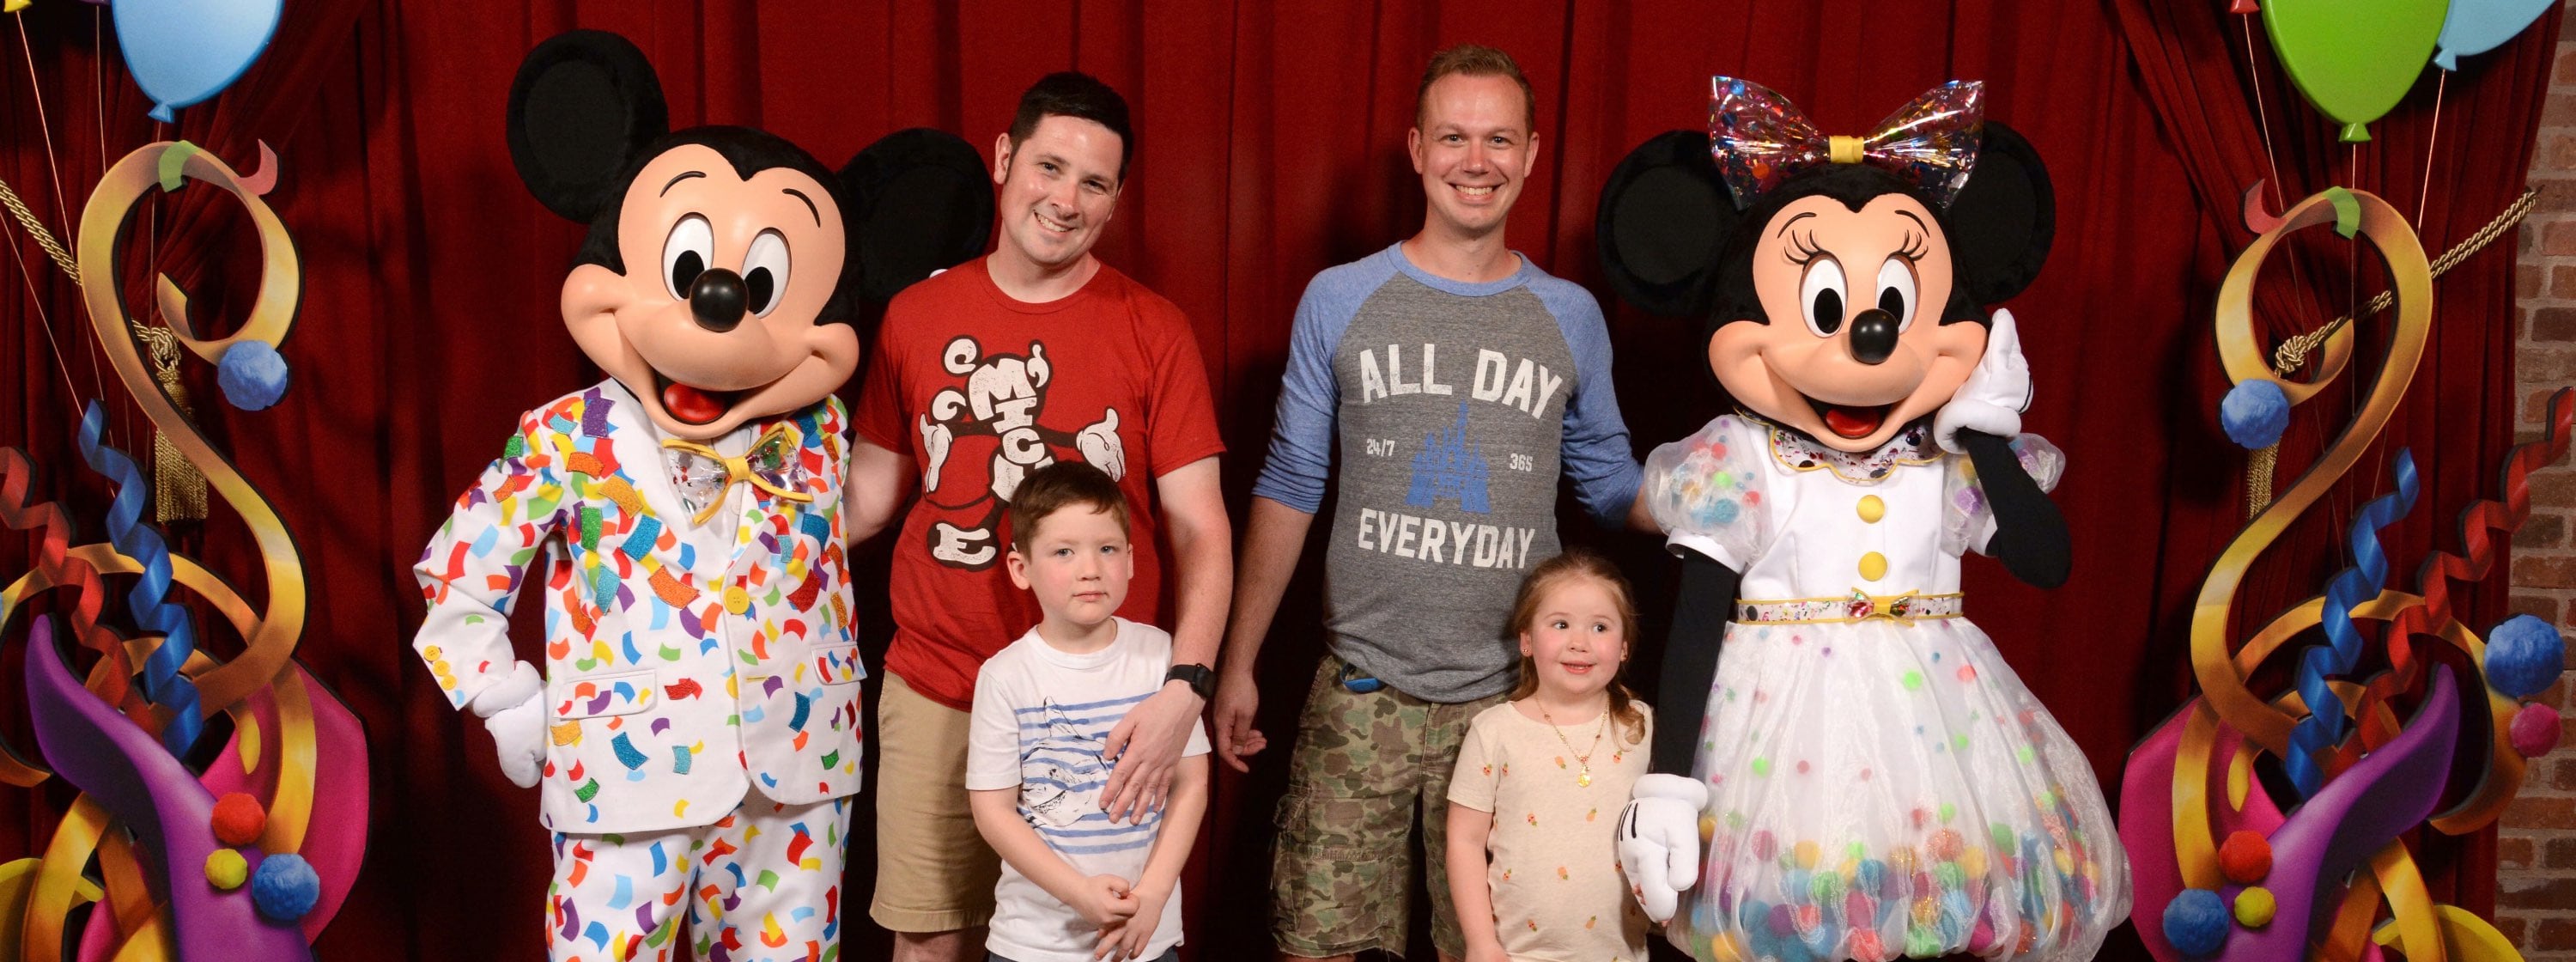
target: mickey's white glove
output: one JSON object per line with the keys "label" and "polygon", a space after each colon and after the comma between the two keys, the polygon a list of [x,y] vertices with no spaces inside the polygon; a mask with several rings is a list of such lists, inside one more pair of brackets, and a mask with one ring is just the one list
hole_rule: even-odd
{"label": "mickey's white glove", "polygon": [[478,694],[467,707],[481,718],[494,739],[499,765],[505,776],[521,788],[534,787],[539,781],[546,754],[546,711],[543,701],[542,682],[533,666],[523,661],[517,662],[510,677]]}
{"label": "mickey's white glove", "polygon": [[1699,815],[1709,799],[1706,785],[1692,778],[1668,774],[1641,775],[1632,791],[1632,798],[1619,818],[1615,840],[1621,865],[1640,905],[1651,921],[1662,924],[1676,913],[1680,894],[1697,883],[1700,857]]}
{"label": "mickey's white glove", "polygon": [[1935,439],[1941,448],[1955,454],[1965,454],[1955,436],[1965,428],[2009,439],[2021,432],[2020,413],[2027,409],[2033,393],[2027,362],[2020,348],[2014,320],[2008,309],[1997,309],[1992,316],[1987,347],[1980,361],[1954,395],[1938,412],[1934,421]]}
{"label": "mickey's white glove", "polygon": [[1099,469],[1114,480],[1122,479],[1125,472],[1123,443],[1116,432],[1121,419],[1117,411],[1113,408],[1106,410],[1103,420],[1081,430],[1076,436],[1075,445],[1086,462]]}

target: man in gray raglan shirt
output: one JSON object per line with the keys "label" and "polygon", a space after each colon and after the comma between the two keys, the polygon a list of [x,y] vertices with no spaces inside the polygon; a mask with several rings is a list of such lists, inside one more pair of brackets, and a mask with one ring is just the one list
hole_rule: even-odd
{"label": "man in gray raglan shirt", "polygon": [[1435,943],[1446,959],[1465,953],[1442,865],[1448,777],[1470,719],[1514,686],[1518,650],[1506,627],[1523,571],[1560,551],[1554,509],[1560,468],[1591,515],[1613,528],[1629,520],[1641,477],[1610,385],[1610,347],[1599,306],[1585,289],[1544,273],[1505,245],[1505,218],[1535,162],[1534,99],[1518,68],[1499,50],[1467,45],[1438,53],[1425,73],[1409,147],[1429,200],[1423,231],[1378,253],[1318,274],[1299,303],[1271,448],[1254,489],[1215,711],[1220,757],[1239,770],[1266,742],[1250,725],[1258,702],[1252,667],[1331,478],[1333,435],[1340,433],[1339,499],[1326,560],[1327,650],[1301,719],[1274,867],[1275,937],[1283,958],[1344,958],[1371,949],[1403,953],[1410,893],[1409,834],[1418,807],[1424,827]]}

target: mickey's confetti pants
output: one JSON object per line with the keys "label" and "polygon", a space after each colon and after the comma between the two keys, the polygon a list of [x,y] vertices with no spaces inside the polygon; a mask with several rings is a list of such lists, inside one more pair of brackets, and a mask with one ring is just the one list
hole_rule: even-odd
{"label": "mickey's confetti pants", "polygon": [[839,957],[838,916],[849,814],[847,797],[797,806],[773,802],[754,791],[722,819],[706,826],[624,835],[554,834],[554,877],[548,895],[549,958],[555,962],[671,962],[679,941],[683,906],[694,958],[708,962],[829,962]]}

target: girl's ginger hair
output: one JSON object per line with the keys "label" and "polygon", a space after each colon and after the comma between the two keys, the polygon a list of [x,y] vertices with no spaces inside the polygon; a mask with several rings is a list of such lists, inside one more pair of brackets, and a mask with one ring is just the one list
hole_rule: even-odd
{"label": "girl's ginger hair", "polygon": [[[1637,619],[1632,590],[1616,566],[1598,554],[1582,548],[1572,548],[1539,564],[1526,576],[1513,607],[1509,628],[1515,637],[1531,632],[1542,596],[1556,585],[1574,580],[1588,580],[1602,585],[1610,596],[1620,620],[1621,658],[1607,690],[1610,716],[1617,721],[1627,744],[1634,745],[1644,740],[1646,729],[1644,709],[1637,697],[1624,683],[1624,670],[1630,653],[1634,650],[1637,632]],[[1508,697],[1515,701],[1532,696],[1539,685],[1534,659],[1525,654],[1519,657],[1519,681]]]}

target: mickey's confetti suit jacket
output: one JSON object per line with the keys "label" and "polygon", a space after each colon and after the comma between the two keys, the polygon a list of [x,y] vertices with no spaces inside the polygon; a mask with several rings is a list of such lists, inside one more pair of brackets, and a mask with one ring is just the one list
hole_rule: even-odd
{"label": "mickey's confetti suit jacket", "polygon": [[784,421],[798,432],[795,477],[811,503],[782,498],[744,482],[728,489],[723,505],[738,514],[730,544],[715,534],[723,525],[694,525],[669,476],[656,434],[633,395],[613,378],[527,413],[502,454],[463,495],[415,568],[430,610],[414,645],[455,707],[508,676],[516,660],[507,634],[508,613],[533,573],[545,599],[545,705],[550,743],[542,780],[542,823],[571,834],[639,832],[711,824],[734,809],[754,782],[766,798],[794,805],[854,794],[861,788],[861,678],[839,512],[848,445],[846,412],[838,398],[749,426],[755,437]]}

